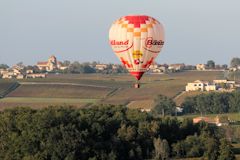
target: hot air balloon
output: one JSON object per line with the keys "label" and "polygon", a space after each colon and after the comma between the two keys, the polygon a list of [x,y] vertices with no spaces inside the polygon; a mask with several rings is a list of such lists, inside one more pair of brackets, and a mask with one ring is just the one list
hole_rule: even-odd
{"label": "hot air balloon", "polygon": [[137,79],[137,83],[135,85],[136,88],[139,88],[139,81],[144,73],[148,70],[149,67],[160,52],[164,44],[164,32],[163,27],[161,23],[155,19],[149,16],[143,15],[131,15],[122,17],[114,22],[111,27],[109,33],[109,42],[113,50],[117,56],[130,73],[132,75]]}

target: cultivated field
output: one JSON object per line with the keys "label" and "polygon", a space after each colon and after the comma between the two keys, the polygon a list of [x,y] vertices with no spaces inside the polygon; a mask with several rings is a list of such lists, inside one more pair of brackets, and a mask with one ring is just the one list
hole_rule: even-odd
{"label": "cultivated field", "polygon": [[0,98],[3,97],[10,92],[15,89],[18,85],[15,81],[9,80],[0,80]]}
{"label": "cultivated field", "polygon": [[23,84],[14,91],[7,95],[7,97],[33,97],[52,98],[71,98],[90,99],[101,99],[107,96],[107,94],[113,90],[112,88],[103,87],[91,86],[68,85],[64,84],[39,84],[35,83],[37,84]]}
{"label": "cultivated field", "polygon": [[[48,75],[48,78],[42,79],[26,79],[18,81],[22,85],[9,94],[8,93],[7,98],[19,98],[21,97],[28,98],[65,98],[69,99],[73,98],[84,99],[97,99],[101,100],[97,103],[114,104],[129,104],[129,108],[139,108],[139,106],[146,108],[152,107],[154,97],[161,94],[174,98],[184,90],[187,83],[197,80],[210,80],[222,78],[223,73],[219,71],[191,71],[187,72],[183,72],[168,74],[145,74],[141,80],[141,88],[137,89],[133,88],[133,84],[135,83],[135,79],[128,74],[111,75],[95,74],[82,74]],[[21,106],[26,104],[24,103],[17,102],[13,99],[10,104],[10,99],[4,103],[0,101],[0,107],[11,105],[16,105]],[[30,103],[31,99],[25,99],[26,103]],[[38,106],[43,106],[40,102]],[[33,104],[37,106],[38,102]]]}

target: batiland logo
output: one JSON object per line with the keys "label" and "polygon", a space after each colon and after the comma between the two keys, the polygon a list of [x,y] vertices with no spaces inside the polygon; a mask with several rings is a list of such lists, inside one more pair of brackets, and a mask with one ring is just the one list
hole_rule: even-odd
{"label": "batiland logo", "polygon": [[128,50],[133,47],[133,43],[131,44],[129,40],[124,41],[110,40],[110,43],[115,53],[119,53],[124,52]]}
{"label": "batiland logo", "polygon": [[147,48],[151,48],[154,44],[154,46],[158,45],[156,46],[160,46],[164,45],[164,41],[160,40],[155,40],[151,37],[147,37],[145,41],[145,45]]}
{"label": "batiland logo", "polygon": [[110,42],[111,45],[128,45],[129,44],[129,40],[124,41],[120,41],[112,40]]}

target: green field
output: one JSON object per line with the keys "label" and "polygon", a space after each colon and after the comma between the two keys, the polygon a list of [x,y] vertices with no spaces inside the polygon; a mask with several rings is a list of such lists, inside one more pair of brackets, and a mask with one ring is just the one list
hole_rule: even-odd
{"label": "green field", "polygon": [[[38,98],[65,98],[69,99],[73,98],[84,99],[101,99],[100,103],[111,104],[129,104],[129,108],[152,108],[153,100],[157,95],[162,94],[174,98],[184,90],[187,83],[197,80],[210,80],[222,78],[223,73],[219,71],[206,71],[202,72],[196,71],[189,71],[187,72],[183,72],[167,74],[145,74],[141,80],[141,88],[137,89],[133,88],[135,81],[134,77],[128,74],[109,75],[99,74],[61,74],[57,75],[49,74],[47,78],[37,79],[23,79],[18,82],[22,85],[6,96],[9,98],[23,97]],[[24,103],[6,101],[8,102],[0,103],[0,106],[16,105],[19,106],[26,104]],[[37,106],[37,103],[33,104]],[[40,102],[39,106],[42,106]]]}

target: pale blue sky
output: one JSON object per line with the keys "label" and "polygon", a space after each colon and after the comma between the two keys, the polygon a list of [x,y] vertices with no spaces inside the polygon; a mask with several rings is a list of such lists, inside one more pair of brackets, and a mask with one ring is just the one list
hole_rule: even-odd
{"label": "pale blue sky", "polygon": [[45,60],[52,54],[56,55],[59,60],[65,60],[92,61],[111,62],[118,63],[118,60],[112,51],[108,43],[108,31],[112,22],[122,16],[132,14],[145,14],[154,17],[164,24],[165,29],[166,39],[164,48],[158,57],[156,62],[163,63],[173,63],[182,62],[187,64],[206,63],[207,60],[212,59],[217,63],[224,64],[228,64],[232,57],[240,56],[240,0],[139,0],[47,0],[0,0],[0,63],[6,63],[11,65],[21,61],[27,64],[34,64],[40,60]]}

